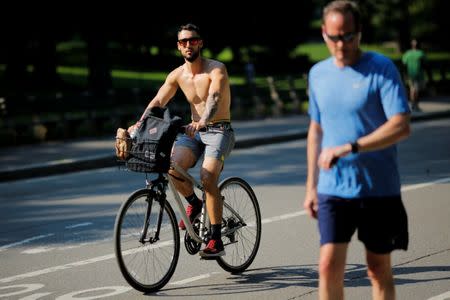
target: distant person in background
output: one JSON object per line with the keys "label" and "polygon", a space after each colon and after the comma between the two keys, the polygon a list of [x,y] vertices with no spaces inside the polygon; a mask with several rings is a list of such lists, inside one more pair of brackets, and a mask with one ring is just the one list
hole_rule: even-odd
{"label": "distant person in background", "polygon": [[254,84],[255,76],[255,67],[250,58],[247,63],[245,65],[245,71],[247,83],[250,87],[251,86]]}
{"label": "distant person in background", "polygon": [[307,141],[307,164],[308,168],[304,208],[311,217],[317,218],[320,235],[319,270],[319,299],[344,299],[344,277],[347,252],[350,241],[357,231],[357,238],[364,244],[367,273],[371,283],[373,299],[395,299],[395,289],[391,263],[391,252],[397,249],[407,249],[408,241],[407,215],[401,198],[400,177],[398,168],[396,144],[410,134],[410,112],[406,92],[400,74],[392,60],[376,52],[364,52],[360,49],[361,29],[361,14],[356,3],[349,1],[332,1],[323,9],[322,36],[332,56],[315,64],[309,72],[309,106],[310,122]]}
{"label": "distant person in background", "polygon": [[409,97],[411,104],[411,109],[414,111],[420,111],[419,104],[419,95],[420,91],[424,89],[426,85],[424,68],[426,59],[425,54],[419,47],[417,40],[413,39],[411,42],[411,49],[405,52],[402,57],[402,61],[406,68],[407,82],[409,89]]}

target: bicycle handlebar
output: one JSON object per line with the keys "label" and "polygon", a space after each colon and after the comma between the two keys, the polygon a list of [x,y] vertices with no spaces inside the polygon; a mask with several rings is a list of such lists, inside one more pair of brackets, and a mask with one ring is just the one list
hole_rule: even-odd
{"label": "bicycle handlebar", "polygon": [[186,131],[186,129],[188,125],[183,125],[178,128],[178,133],[185,133]]}

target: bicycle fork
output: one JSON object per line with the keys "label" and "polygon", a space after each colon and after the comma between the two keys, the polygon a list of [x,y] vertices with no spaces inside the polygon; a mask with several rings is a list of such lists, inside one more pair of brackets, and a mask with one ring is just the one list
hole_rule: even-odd
{"label": "bicycle fork", "polygon": [[141,234],[139,240],[140,243],[144,244],[148,242],[153,243],[159,240],[159,234],[162,220],[162,216],[164,207],[163,205],[159,206],[161,207],[160,211],[158,215],[157,226],[154,237],[152,237],[146,238],[148,231],[153,203],[154,199],[153,195],[148,194],[147,197],[146,201],[147,203],[147,207],[145,215],[143,227],[141,231]]}
{"label": "bicycle fork", "polygon": [[139,239],[139,242],[143,244],[146,242],[145,237],[146,237],[149,225],[149,218],[151,214],[152,203],[153,199],[151,197],[147,196],[146,203],[147,201],[147,209],[145,215],[144,221],[143,228],[141,231],[141,235]]}
{"label": "bicycle fork", "polygon": [[[165,193],[158,192],[158,190],[155,191],[154,188],[161,188],[158,183],[157,185],[151,187],[150,191],[147,195],[146,201],[147,203],[147,207],[145,215],[143,227],[140,238],[139,237],[139,242],[143,244],[147,242],[153,243],[158,241],[161,227],[164,210],[166,199]],[[153,200],[154,201],[160,202],[160,209],[157,220],[155,233],[152,237],[146,238],[148,232],[153,204]],[[150,183],[147,183],[147,187],[150,187]]]}

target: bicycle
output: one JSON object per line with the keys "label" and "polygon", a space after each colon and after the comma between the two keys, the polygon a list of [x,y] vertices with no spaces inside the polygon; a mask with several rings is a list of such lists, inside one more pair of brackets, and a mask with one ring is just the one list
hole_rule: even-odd
{"label": "bicycle", "polygon": [[[184,245],[189,254],[194,255],[199,252],[201,245],[209,241],[210,231],[210,224],[206,211],[206,204],[203,186],[191,175],[172,161],[171,167],[188,180],[198,189],[202,192],[203,204],[201,212],[191,224],[185,210],[181,197],[175,188],[170,173],[158,173],[158,177],[150,182],[146,177],[146,188],[135,191],[121,206],[115,220],[114,239],[115,254],[121,272],[128,283],[137,290],[148,293],[155,292],[161,289],[168,283],[175,271],[178,261],[180,250],[180,234],[175,213],[167,198],[166,192],[168,188],[172,190],[178,210],[186,226],[186,232],[184,238]],[[259,247],[261,235],[261,216],[258,201],[250,185],[240,177],[231,177],[222,181],[219,186],[220,193],[224,202],[222,228],[222,238],[227,254],[213,259],[226,271],[235,274],[245,271],[251,264],[255,258]]]}

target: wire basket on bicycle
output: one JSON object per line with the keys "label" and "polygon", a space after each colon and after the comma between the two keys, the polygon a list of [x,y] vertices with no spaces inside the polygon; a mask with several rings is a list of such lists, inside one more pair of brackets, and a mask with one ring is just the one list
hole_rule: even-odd
{"label": "wire basket on bicycle", "polygon": [[146,117],[140,123],[137,128],[134,136],[131,140],[131,148],[128,153],[125,163],[127,169],[137,172],[154,173],[164,173],[168,172],[170,165],[170,159],[171,149],[176,137],[180,130],[182,123],[182,119],[177,116],[171,116],[168,108],[164,108],[154,107]]}

